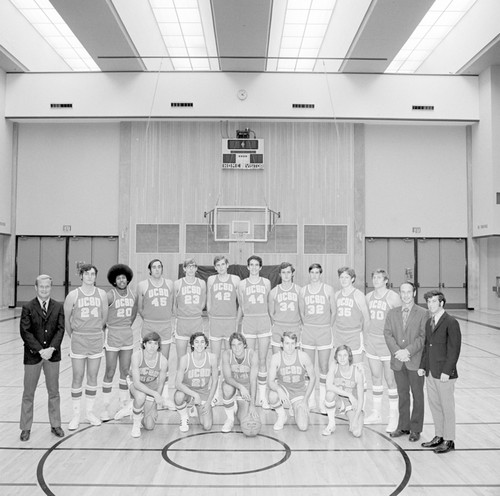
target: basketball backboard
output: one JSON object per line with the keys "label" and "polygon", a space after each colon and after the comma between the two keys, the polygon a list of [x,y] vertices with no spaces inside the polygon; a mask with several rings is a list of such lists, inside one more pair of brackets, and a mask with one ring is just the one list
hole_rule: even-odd
{"label": "basketball backboard", "polygon": [[255,242],[267,242],[268,238],[268,233],[271,232],[280,216],[280,212],[275,212],[265,206],[216,206],[214,209],[204,214],[214,234],[214,241]]}

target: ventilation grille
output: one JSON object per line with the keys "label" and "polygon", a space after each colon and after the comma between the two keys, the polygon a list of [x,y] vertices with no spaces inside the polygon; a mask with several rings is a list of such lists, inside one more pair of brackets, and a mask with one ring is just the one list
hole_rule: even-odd
{"label": "ventilation grille", "polygon": [[50,108],[73,108],[73,104],[71,103],[51,103],[50,106]]}
{"label": "ventilation grille", "polygon": [[179,253],[179,234],[180,228],[179,224],[136,224],[136,253]]}
{"label": "ventilation grille", "polygon": [[294,103],[293,105],[292,103],[292,108],[296,108],[311,109],[315,108],[315,104],[308,104]]}
{"label": "ventilation grille", "polygon": [[193,107],[193,103],[191,102],[171,102],[171,107]]}
{"label": "ventilation grille", "polygon": [[412,110],[426,111],[432,111],[434,110],[434,106],[432,105],[413,105],[412,108]]}
{"label": "ventilation grille", "polygon": [[[262,254],[269,253],[285,253],[296,254],[298,244],[297,240],[298,236],[298,226],[290,224],[291,225],[276,225],[274,229],[271,233],[268,233],[268,241],[256,243],[254,245],[254,253],[258,253]],[[263,237],[265,226],[263,225],[255,225],[256,236]]]}
{"label": "ventilation grille", "polygon": [[347,225],[304,225],[304,254],[347,254]]}

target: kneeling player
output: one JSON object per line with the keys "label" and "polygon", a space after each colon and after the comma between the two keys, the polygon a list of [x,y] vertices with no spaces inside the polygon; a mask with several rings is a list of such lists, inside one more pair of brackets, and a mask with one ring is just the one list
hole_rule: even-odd
{"label": "kneeling player", "polygon": [[141,421],[144,428],[148,430],[154,429],[157,417],[157,405],[163,406],[163,399],[161,394],[166,380],[168,364],[166,358],[160,353],[161,345],[161,337],[155,332],[149,332],[142,338],[141,349],[133,353],[131,364],[132,383],[130,386],[130,393],[133,398],[133,425],[131,433],[132,437],[140,437],[141,433]]}
{"label": "kneeling player", "polygon": [[364,394],[364,384],[365,380],[363,371],[360,364],[353,364],[353,355],[349,346],[345,345],[341,345],[336,350],[334,356],[336,363],[331,366],[327,376],[326,385],[327,391],[325,404],[327,411],[329,422],[322,434],[326,436],[331,435],[335,429],[335,414],[337,409],[341,413],[345,413],[349,421],[349,431],[356,437],[360,437],[362,433],[364,418],[363,406]]}
{"label": "kneeling player", "polygon": [[201,332],[195,332],[188,340],[192,351],[180,357],[176,377],[176,390],[174,400],[180,416],[180,432],[187,432],[189,428],[189,416],[187,408],[188,402],[196,406],[202,428],[206,431],[212,429],[213,419],[211,403],[217,389],[218,370],[217,361],[215,355],[206,351],[209,344],[208,338]]}
{"label": "kneeling player", "polygon": [[274,426],[274,430],[281,430],[286,422],[287,416],[284,406],[293,410],[297,426],[302,431],[307,430],[309,422],[309,415],[308,400],[314,389],[315,379],[314,367],[308,355],[297,348],[297,334],[286,330],[282,337],[283,350],[273,355],[271,359],[268,384],[269,390],[269,403],[277,412],[278,418]]}
{"label": "kneeling player", "polygon": [[259,367],[258,355],[254,350],[248,349],[245,337],[240,333],[235,332],[230,336],[229,341],[230,349],[223,351],[222,361],[224,381],[222,385],[223,399],[227,419],[222,428],[221,431],[225,433],[230,432],[234,424],[235,412],[235,400],[237,403],[238,417],[240,421],[246,417],[249,413],[253,416],[258,416],[255,407],[255,402],[257,383],[258,365]]}

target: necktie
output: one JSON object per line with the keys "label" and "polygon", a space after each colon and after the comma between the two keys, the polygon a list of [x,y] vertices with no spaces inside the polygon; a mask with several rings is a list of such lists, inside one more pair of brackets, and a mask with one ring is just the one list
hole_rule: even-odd
{"label": "necktie", "polygon": [[406,329],[409,312],[409,308],[404,308],[403,311],[403,325],[404,329]]}
{"label": "necktie", "polygon": [[430,322],[431,331],[434,331],[435,327],[435,320],[434,316],[432,317],[431,318],[431,324]]}
{"label": "necktie", "polygon": [[47,314],[47,301],[43,301],[42,304],[42,309],[43,317],[46,318]]}

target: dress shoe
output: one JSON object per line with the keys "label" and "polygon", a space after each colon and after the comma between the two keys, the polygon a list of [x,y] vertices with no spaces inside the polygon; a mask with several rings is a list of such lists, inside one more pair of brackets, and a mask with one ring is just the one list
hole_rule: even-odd
{"label": "dress shoe", "polygon": [[443,438],[438,436],[435,436],[431,441],[422,443],[421,446],[425,448],[434,448],[438,446],[443,443]]}
{"label": "dress shoe", "polygon": [[410,434],[410,432],[411,431],[407,430],[398,429],[390,433],[390,437],[392,438],[401,437],[401,436]]}
{"label": "dress shoe", "polygon": [[20,440],[24,442],[29,440],[30,438],[30,430],[22,430],[20,436]]}
{"label": "dress shoe", "polygon": [[410,432],[409,439],[410,442],[415,442],[419,440],[420,438],[420,433],[416,432]]}
{"label": "dress shoe", "polygon": [[60,427],[51,427],[51,432],[56,436],[61,438],[65,436],[65,434],[62,428]]}
{"label": "dress shoe", "polygon": [[455,449],[455,446],[454,441],[448,440],[442,442],[439,446],[434,449],[434,452],[438,454],[443,454]]}

